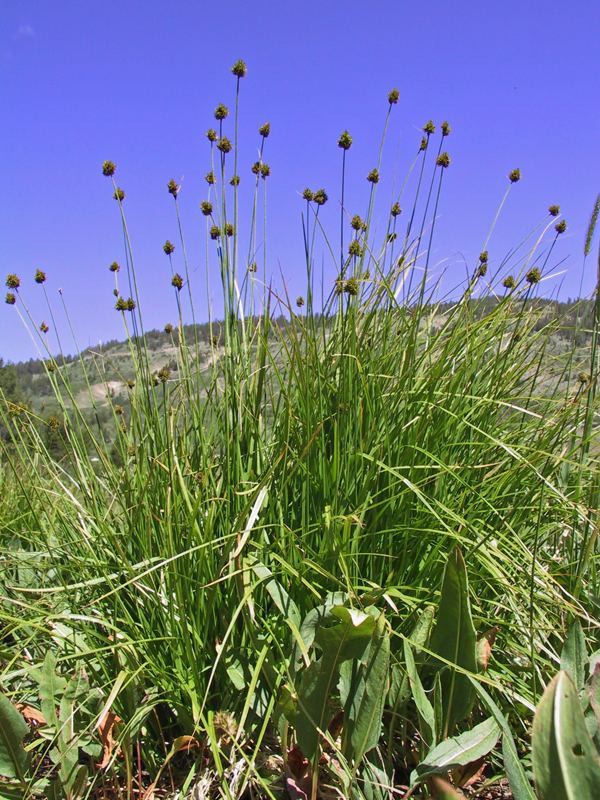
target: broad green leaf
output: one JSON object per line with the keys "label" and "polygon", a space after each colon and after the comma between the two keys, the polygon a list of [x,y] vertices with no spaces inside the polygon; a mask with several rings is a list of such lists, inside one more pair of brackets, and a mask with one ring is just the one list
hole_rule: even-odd
{"label": "broad green leaf", "polygon": [[584,688],[585,680],[585,673],[588,656],[585,638],[581,624],[577,618],[570,627],[562,649],[561,658],[561,670],[568,672],[576,687],[579,692]]}
{"label": "broad green leaf", "polygon": [[455,737],[443,741],[429,752],[425,758],[411,774],[410,781],[411,787],[431,776],[437,774],[442,774],[458,767],[463,766],[483,757],[493,750],[498,740],[500,733],[500,728],[494,718],[489,718],[472,729]]}
{"label": "broad green leaf", "polygon": [[500,709],[480,682],[471,677],[472,685],[502,730],[502,749],[505,769],[514,800],[536,800],[535,795],[519,758],[508,721]]}
{"label": "broad green leaf", "polygon": [[[307,613],[303,621],[299,633],[307,651],[313,645],[317,628],[329,617],[331,610],[334,606],[342,606],[346,598],[345,593],[339,592],[328,594],[324,602]],[[292,663],[296,669],[301,668],[303,661],[301,655],[300,648],[295,645]]]}
{"label": "broad green leaf", "polygon": [[22,742],[29,729],[22,715],[4,695],[0,694],[0,776],[7,778],[14,778],[23,779],[28,766],[28,757]]}
{"label": "broad green leaf", "polygon": [[[472,620],[470,609],[467,574],[463,557],[459,548],[455,547],[449,557],[444,572],[438,615],[431,641],[431,648],[436,654],[470,672],[474,673],[478,672],[476,634]],[[444,706],[444,729],[441,736],[447,735],[453,731],[456,724],[465,718],[470,712],[474,698],[474,691],[468,676],[460,673],[450,667],[446,667],[443,671],[441,681]]]}
{"label": "broad green leaf", "polygon": [[548,685],[538,705],[534,719],[532,738],[532,750],[534,777],[539,800],[582,800],[600,798],[600,758],[588,732],[575,685],[566,671],[560,671]]}
{"label": "broad green leaf", "polygon": [[35,671],[34,676],[38,682],[41,705],[41,710],[49,726],[56,730],[59,725],[56,711],[66,687],[67,681],[56,673],[56,659],[52,652],[48,651],[45,657],[44,662],[41,668]]}
{"label": "broad green leaf", "polygon": [[[410,686],[406,670],[399,664],[393,664],[391,671],[390,689],[388,696],[388,704],[393,707],[396,714],[402,709],[410,699]],[[434,620],[435,610],[434,606],[427,606],[421,614],[409,636],[410,643],[415,649],[415,659],[417,662],[420,646],[427,646]]]}
{"label": "broad green leaf", "polygon": [[430,747],[435,744],[437,736],[435,714],[434,709],[425,692],[418,674],[411,646],[406,639],[404,642],[404,651],[406,667],[413,699],[420,717],[424,723],[424,730],[421,730],[422,737],[426,745]]}
{"label": "broad green leaf", "polygon": [[359,764],[366,753],[373,749],[378,743],[380,736],[388,673],[390,648],[390,637],[387,623],[384,614],[379,614],[368,648],[360,661],[351,663],[356,665],[355,678],[351,683],[351,692],[341,699],[344,705],[344,753],[349,762],[355,765]]}
{"label": "broad green leaf", "polygon": [[264,587],[272,599],[276,607],[285,619],[290,619],[296,627],[300,626],[301,619],[299,610],[284,588],[275,578],[271,570],[262,563],[250,558],[246,561],[257,577],[264,582]]}

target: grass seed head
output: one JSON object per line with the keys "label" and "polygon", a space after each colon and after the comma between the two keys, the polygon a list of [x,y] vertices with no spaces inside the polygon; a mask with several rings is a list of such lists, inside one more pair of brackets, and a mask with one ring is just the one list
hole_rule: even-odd
{"label": "grass seed head", "polygon": [[163,250],[166,255],[170,255],[174,252],[175,248],[173,244],[170,240],[166,240],[165,244],[163,246]]}
{"label": "grass seed head", "polygon": [[443,123],[442,121],[440,128],[441,128],[442,136],[444,137],[448,136],[451,132],[451,128],[450,124],[446,121],[444,121]]}
{"label": "grass seed head", "polygon": [[355,278],[349,278],[344,282],[343,291],[350,296],[357,296],[359,289],[359,281]]}
{"label": "grass seed head", "polygon": [[252,165],[251,170],[253,174],[257,175],[260,173],[261,167],[261,161],[257,161]]}
{"label": "grass seed head", "polygon": [[167,323],[164,327],[164,332],[167,334],[171,334],[173,331],[173,326],[171,323]]}
{"label": "grass seed head", "polygon": [[300,308],[303,307],[305,302],[303,297],[302,296],[298,296],[296,299],[296,306]]}
{"label": "grass seed head", "polygon": [[398,103],[399,99],[399,91],[397,88],[393,88],[388,94],[388,101],[390,105],[393,105]]}
{"label": "grass seed head", "polygon": [[360,215],[354,215],[351,220],[350,226],[356,231],[364,230],[364,226],[366,226]]}
{"label": "grass seed head", "polygon": [[43,270],[37,269],[35,273],[34,279],[36,283],[41,284],[43,284],[46,280],[46,274]]}
{"label": "grass seed head", "polygon": [[216,108],[214,114],[215,119],[222,121],[227,117],[229,112],[227,107],[223,104],[219,104]]}
{"label": "grass seed head", "polygon": [[352,138],[348,131],[348,130],[343,131],[338,140],[338,147],[345,151],[349,150],[352,144]]}
{"label": "grass seed head", "polygon": [[205,179],[208,184],[213,186],[216,182],[215,173],[211,170],[205,175]]}
{"label": "grass seed head", "polygon": [[231,186],[236,187],[238,186],[240,182],[240,177],[237,175],[233,175],[229,182]]}
{"label": "grass seed head", "polygon": [[214,129],[210,128],[206,131],[206,136],[209,141],[209,142],[213,143],[218,140],[218,135],[216,131]]}
{"label": "grass seed head", "polygon": [[435,133],[435,125],[433,121],[429,120],[423,127],[423,132],[428,136],[429,136]]}
{"label": "grass seed head", "polygon": [[489,255],[487,250],[485,250],[480,253],[479,258],[480,263],[487,263]]}
{"label": "grass seed head", "polygon": [[171,281],[171,285],[179,291],[183,288],[183,279],[180,274],[176,273],[172,277]]}
{"label": "grass seed head", "polygon": [[259,135],[264,138],[268,137],[270,133],[270,124],[269,122],[265,122],[264,124],[259,127]]}
{"label": "grass seed head", "polygon": [[115,191],[112,198],[121,202],[125,199],[125,193],[123,189],[119,187],[115,190]]}
{"label": "grass seed head", "polygon": [[167,185],[168,191],[172,196],[176,198],[180,190],[180,185],[178,185],[174,179],[171,179]]}
{"label": "grass seed head", "polygon": [[265,163],[262,163],[260,169],[260,173],[262,178],[265,179],[271,174],[269,165]]}
{"label": "grass seed head", "polygon": [[307,202],[311,202],[314,198],[314,194],[312,190],[308,188],[305,188],[303,192],[303,197]]}
{"label": "grass seed head", "polygon": [[531,268],[526,274],[526,280],[530,285],[534,285],[540,282],[541,278],[541,271],[537,268]]}
{"label": "grass seed head", "polygon": [[548,209],[549,214],[554,217],[558,216],[560,212],[560,206],[555,204],[554,205],[550,205]]}
{"label": "grass seed head", "polygon": [[225,228],[225,235],[229,237],[233,236],[235,232],[235,231],[234,227],[232,223],[226,223]]}
{"label": "grass seed head", "polygon": [[116,273],[120,271],[120,265],[115,261],[109,265],[109,269],[112,273]]}
{"label": "grass seed head", "polygon": [[249,273],[256,273],[257,270],[257,266],[256,262],[251,262],[248,266],[247,268]]}
{"label": "grass seed head", "polygon": [[520,169],[516,168],[511,171],[508,176],[509,180],[511,183],[515,183],[519,181],[521,177]]}
{"label": "grass seed head", "polygon": [[235,77],[241,78],[245,77],[247,73],[247,66],[245,62],[241,60],[236,61],[232,67],[231,71]]}
{"label": "grass seed head", "polygon": [[350,256],[358,257],[362,255],[362,249],[360,244],[357,239],[353,239],[350,243],[348,250]]}
{"label": "grass seed head", "polygon": [[419,148],[420,151],[424,151],[426,150],[428,145],[428,141],[427,137],[422,137]]}
{"label": "grass seed head", "polygon": [[221,232],[218,226],[217,225],[213,225],[210,229],[209,233],[212,240],[217,240],[220,236]]}
{"label": "grass seed head", "polygon": [[315,192],[314,191],[313,200],[317,205],[322,206],[328,201],[328,196],[324,189],[321,188]]}
{"label": "grass seed head", "polygon": [[396,217],[400,215],[401,213],[401,209],[400,205],[397,202],[392,205],[391,212],[390,212],[392,217]]}
{"label": "grass seed head", "polygon": [[567,224],[565,220],[560,220],[555,226],[555,230],[557,234],[558,235],[559,235],[565,232],[567,228]]}
{"label": "grass seed head", "polygon": [[516,283],[515,279],[512,275],[508,275],[510,276],[505,277],[502,283],[503,283],[504,288],[508,289],[512,289],[515,287]]}
{"label": "grass seed head", "polygon": [[11,273],[7,275],[5,283],[6,287],[10,289],[18,289],[20,286],[20,278],[15,274]]}
{"label": "grass seed head", "polygon": [[442,168],[447,168],[450,164],[451,160],[449,155],[447,152],[443,152],[438,156],[436,160],[436,164]]}
{"label": "grass seed head", "polygon": [[104,176],[111,177],[115,174],[116,168],[116,164],[109,160],[105,160],[102,165],[102,172]]}
{"label": "grass seed head", "polygon": [[375,168],[371,170],[367,176],[367,180],[371,183],[376,185],[379,181],[380,177],[378,169]]}
{"label": "grass seed head", "polygon": [[6,304],[10,305],[14,305],[16,302],[16,295],[12,292],[7,292],[5,298],[5,300]]}
{"label": "grass seed head", "polygon": [[208,201],[203,201],[200,205],[201,210],[203,215],[205,216],[209,216],[212,214],[213,208],[212,203]]}
{"label": "grass seed head", "polygon": [[135,310],[136,306],[136,304],[134,300],[130,297],[126,299],[126,310],[131,312]]}
{"label": "grass seed head", "polygon": [[169,368],[165,366],[160,369],[157,373],[157,376],[161,383],[165,384],[169,380],[171,373]]}
{"label": "grass seed head", "polygon": [[232,145],[230,140],[226,137],[222,137],[217,144],[217,148],[224,154],[229,153],[232,149]]}

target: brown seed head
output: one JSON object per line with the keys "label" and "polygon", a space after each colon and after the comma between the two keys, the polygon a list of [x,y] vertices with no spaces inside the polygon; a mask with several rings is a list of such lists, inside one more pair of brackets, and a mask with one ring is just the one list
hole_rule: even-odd
{"label": "brown seed head", "polygon": [[229,182],[231,186],[236,187],[239,185],[240,181],[240,177],[236,175],[233,175]]}
{"label": "brown seed head", "polygon": [[259,135],[263,137],[263,138],[267,138],[269,136],[270,132],[270,124],[268,121],[259,127]]}
{"label": "brown seed head", "polygon": [[170,240],[166,240],[165,244],[163,246],[163,250],[166,255],[170,255],[174,252],[175,248],[175,247]]}
{"label": "brown seed head", "polygon": [[389,92],[388,97],[388,101],[390,105],[397,104],[399,100],[399,91],[396,87]]}
{"label": "brown seed head", "polygon": [[451,127],[447,121],[443,121],[445,122],[442,122],[440,127],[442,132],[442,137],[448,136],[451,132]]}
{"label": "brown seed head", "polygon": [[211,226],[209,233],[211,238],[211,239],[215,240],[219,238],[221,234],[221,232],[218,226],[216,225]]}
{"label": "brown seed head", "polygon": [[172,278],[171,283],[171,285],[179,291],[183,288],[183,278],[177,273],[175,273]]}
{"label": "brown seed head", "polygon": [[346,151],[351,148],[352,142],[352,137],[346,129],[340,136],[338,140],[338,147]]}
{"label": "brown seed head", "polygon": [[120,265],[115,261],[109,265],[109,270],[114,273],[116,273],[120,271]]}
{"label": "brown seed head", "polygon": [[508,289],[512,289],[515,287],[516,283],[515,279],[512,275],[508,275],[503,281],[503,284],[504,288]]}
{"label": "brown seed head", "polygon": [[424,133],[429,136],[435,133],[435,126],[434,121],[430,120],[424,125],[423,129]]}
{"label": "brown seed head", "polygon": [[351,296],[357,296],[359,289],[359,281],[355,278],[350,278],[344,282],[343,291]]}
{"label": "brown seed head", "polygon": [[233,236],[235,232],[235,231],[234,227],[232,223],[226,223],[225,228],[225,235],[229,237]]}
{"label": "brown seed head", "polygon": [[231,71],[236,77],[241,78],[245,77],[247,73],[247,66],[243,60],[239,60],[232,66]]}
{"label": "brown seed head", "polygon": [[376,168],[371,170],[367,176],[367,180],[373,184],[377,184],[378,183],[380,178],[379,172]]}
{"label": "brown seed head", "polygon": [[422,137],[419,148],[420,151],[424,151],[426,150],[428,145],[428,141],[427,137]]}
{"label": "brown seed head", "polygon": [[228,116],[228,108],[223,104],[219,104],[216,108],[214,114],[215,119],[220,121],[224,119]]}
{"label": "brown seed head", "polygon": [[509,173],[508,177],[511,183],[515,183],[519,181],[521,177],[520,169],[516,168],[518,169],[514,169]]}
{"label": "brown seed head", "polygon": [[157,372],[157,376],[161,383],[164,384],[169,380],[171,373],[170,369],[168,367],[164,366]]}
{"label": "brown seed head", "polygon": [[437,157],[436,162],[437,165],[445,169],[450,165],[451,158],[447,152],[443,152]]}
{"label": "brown seed head", "polygon": [[173,178],[167,185],[168,191],[173,197],[177,197],[178,192],[179,194],[180,187]]}
{"label": "brown seed head", "polygon": [[173,331],[173,326],[171,323],[167,323],[164,327],[164,332],[167,334],[171,334]]}
{"label": "brown seed head", "polygon": [[218,140],[218,135],[216,131],[214,129],[210,128],[209,128],[206,133],[207,138],[209,142],[213,143]]}
{"label": "brown seed head", "polygon": [[549,214],[554,217],[558,216],[560,212],[560,206],[558,205],[550,205],[548,209]]}
{"label": "brown seed head", "polygon": [[303,197],[306,201],[310,202],[314,199],[314,195],[313,191],[308,188],[305,188],[303,192]]}
{"label": "brown seed head", "polygon": [[270,168],[268,164],[264,163],[263,162],[260,169],[260,173],[262,178],[265,179],[269,176],[270,176]]}
{"label": "brown seed head", "polygon": [[212,203],[208,201],[203,201],[200,205],[201,210],[203,215],[205,216],[209,216],[212,214],[213,208]]}
{"label": "brown seed head", "polygon": [[205,175],[205,179],[208,184],[213,186],[216,182],[215,173],[211,170]]}
{"label": "brown seed head", "polygon": [[350,256],[356,257],[360,257],[363,251],[361,245],[357,239],[353,239],[350,243],[348,250]]}
{"label": "brown seed head", "polygon": [[113,194],[113,198],[121,202],[125,199],[125,193],[123,189],[121,188],[117,188]]}
{"label": "brown seed head", "polygon": [[398,202],[394,203],[391,209],[391,215],[392,217],[396,217],[400,215],[401,213],[401,208]]}
{"label": "brown seed head", "polygon": [[558,235],[559,235],[565,232],[567,228],[567,224],[565,220],[562,220],[555,225],[555,230],[557,234]]}
{"label": "brown seed head", "polygon": [[363,229],[363,225],[365,224],[360,216],[361,215],[354,215],[351,220],[350,225],[355,231],[359,231]]}
{"label": "brown seed head", "polygon": [[46,273],[39,269],[37,269],[35,273],[34,279],[36,283],[41,284],[43,284],[46,280]]}
{"label": "brown seed head", "polygon": [[6,304],[10,305],[14,305],[16,302],[16,295],[12,292],[7,292],[5,298],[5,300]]}
{"label": "brown seed head", "polygon": [[102,168],[102,172],[104,176],[111,177],[113,176],[116,170],[116,164],[113,162],[108,160],[103,162]]}
{"label": "brown seed head", "polygon": [[317,205],[322,206],[327,202],[328,196],[324,189],[320,189],[315,192],[314,191],[313,200]]}
{"label": "brown seed head", "polygon": [[232,149],[232,145],[230,141],[227,137],[223,137],[217,142],[217,147],[221,152],[225,154],[229,153]]}
{"label": "brown seed head", "polygon": [[303,307],[305,302],[303,297],[302,296],[298,296],[296,299],[296,306],[300,308]]}
{"label": "brown seed head", "polygon": [[487,250],[480,252],[479,259],[480,263],[487,263],[488,261],[488,252]]}
{"label": "brown seed head", "polygon": [[7,275],[5,283],[6,287],[10,289],[18,289],[20,285],[20,278],[15,274],[12,273]]}
{"label": "brown seed head", "polygon": [[527,282],[532,285],[539,283],[541,279],[541,271],[537,268],[533,268],[527,272],[525,277]]}

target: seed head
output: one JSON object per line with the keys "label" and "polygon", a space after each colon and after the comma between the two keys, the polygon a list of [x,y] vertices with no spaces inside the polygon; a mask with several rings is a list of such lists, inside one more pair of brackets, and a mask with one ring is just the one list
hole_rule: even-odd
{"label": "seed head", "polygon": [[511,171],[508,176],[509,180],[511,183],[515,183],[519,181],[521,177],[520,168],[519,170],[518,168]]}
{"label": "seed head", "polygon": [[16,297],[14,293],[12,292],[7,292],[5,298],[5,300],[6,304],[10,305],[14,305],[16,302]]}
{"label": "seed head", "polygon": [[5,284],[7,288],[12,289],[18,289],[20,285],[20,278],[15,274],[8,274],[6,278]]}
{"label": "seed head", "polygon": [[48,371],[49,372],[53,373],[55,370],[55,366],[53,362],[50,361],[46,363],[46,367]]}
{"label": "seed head", "polygon": [[429,136],[435,133],[435,125],[432,120],[430,120],[424,125],[423,129],[424,133]]}
{"label": "seed head", "polygon": [[121,405],[115,405],[114,410],[116,415],[121,417],[124,413],[124,407]]}
{"label": "seed head", "polygon": [[487,262],[488,261],[480,263],[480,264],[476,271],[476,277],[481,277],[485,276],[488,270],[488,266]]}
{"label": "seed head", "polygon": [[480,263],[487,263],[488,261],[488,252],[487,250],[480,252],[479,259]]}
{"label": "seed head", "polygon": [[426,150],[428,145],[428,141],[427,137],[422,137],[419,148],[420,151],[424,151]]}
{"label": "seed head", "polygon": [[443,168],[447,168],[450,164],[451,159],[447,152],[443,152],[437,157],[436,164]]}
{"label": "seed head", "polygon": [[160,369],[157,373],[157,376],[161,383],[164,384],[169,380],[171,372],[169,368],[165,366]]}
{"label": "seed head", "polygon": [[584,372],[580,372],[578,375],[578,379],[580,383],[585,384],[590,383],[591,381],[591,377],[589,373]]}
{"label": "seed head", "polygon": [[215,173],[211,170],[205,175],[205,179],[208,184],[213,186],[216,182]]}
{"label": "seed head", "polygon": [[344,282],[343,291],[351,296],[357,296],[359,289],[359,284],[357,278],[350,278]]}
{"label": "seed head", "polygon": [[555,225],[555,230],[557,234],[558,235],[559,235],[565,232],[567,228],[567,224],[565,220],[562,220]]}
{"label": "seed head", "polygon": [[223,137],[217,142],[217,147],[223,154],[229,153],[232,149],[232,145],[230,141],[227,137]]}
{"label": "seed head", "polygon": [[217,132],[213,129],[209,128],[206,133],[207,138],[209,142],[214,143],[218,138]]}
{"label": "seed head", "polygon": [[268,164],[264,163],[262,163],[260,170],[261,176],[264,180],[265,179],[269,176],[270,176],[270,168]]}
{"label": "seed head", "polygon": [[315,192],[314,191],[313,200],[317,205],[322,206],[327,202],[328,196],[324,189],[320,189]]}
{"label": "seed head", "polygon": [[525,277],[527,282],[532,285],[539,283],[541,279],[541,271],[537,268],[533,268],[528,271]]}
{"label": "seed head", "polygon": [[123,297],[119,296],[115,305],[115,310],[123,312],[128,309],[127,308],[127,303],[125,299]]}
{"label": "seed head", "polygon": [[390,243],[396,240],[397,236],[397,233],[395,232],[391,232],[387,235],[386,240],[389,244]]}
{"label": "seed head", "polygon": [[367,180],[373,184],[377,184],[379,181],[380,176],[379,175],[379,171],[375,168],[370,171],[367,177]]}
{"label": "seed head", "polygon": [[358,257],[362,255],[362,249],[360,244],[357,239],[353,239],[350,243],[348,251],[351,256]]}
{"label": "seed head", "polygon": [[392,205],[391,211],[391,215],[392,217],[396,217],[400,215],[401,213],[401,209],[400,205],[397,202]]}
{"label": "seed head", "polygon": [[267,138],[269,136],[270,132],[270,124],[268,121],[259,127],[259,135],[263,137],[263,138]]}
{"label": "seed head", "polygon": [[43,321],[42,322],[39,327],[39,330],[44,334],[46,334],[49,330],[49,328],[47,324]]}
{"label": "seed head", "polygon": [[125,194],[123,189],[121,188],[117,188],[113,194],[113,198],[121,202],[125,199]]}
{"label": "seed head", "polygon": [[211,339],[211,343],[213,346],[217,346],[219,343],[219,339],[217,336],[213,336]]}
{"label": "seed head", "polygon": [[167,334],[171,334],[173,330],[173,326],[171,323],[167,323],[164,327],[164,332]]}
{"label": "seed head", "polygon": [[232,223],[226,223],[225,228],[225,234],[230,237],[234,235],[235,231],[234,227]]}
{"label": "seed head", "polygon": [[503,281],[503,286],[507,289],[512,289],[515,287],[516,283],[515,279],[512,275],[508,275]]}
{"label": "seed head", "polygon": [[126,384],[129,389],[133,389],[135,386],[135,381],[131,379],[126,380]]}
{"label": "seed head", "polygon": [[554,217],[558,216],[560,212],[560,206],[558,205],[550,205],[548,209],[549,214]]}
{"label": "seed head", "polygon": [[261,162],[257,161],[252,165],[251,170],[253,174],[257,175],[260,173],[261,167]]}
{"label": "seed head", "polygon": [[113,176],[116,170],[116,164],[109,160],[103,162],[102,168],[102,172],[104,176],[111,177]]}
{"label": "seed head", "polygon": [[447,121],[443,121],[445,122],[442,122],[440,127],[442,132],[442,136],[444,137],[448,136],[451,132],[451,127]]}
{"label": "seed head", "polygon": [[180,189],[180,187],[173,178],[172,181],[171,179],[167,185],[167,187],[169,192],[173,197],[177,197],[177,195]]}
{"label": "seed head", "polygon": [[338,140],[338,147],[346,151],[351,148],[352,142],[352,137],[346,129],[340,136]]}
{"label": "seed head", "polygon": [[296,299],[296,306],[300,308],[303,307],[305,302],[303,297],[302,296],[298,296]]}
{"label": "seed head", "polygon": [[257,269],[257,265],[256,262],[251,262],[248,266],[248,272],[252,273],[256,273]]}
{"label": "seed head", "polygon": [[365,223],[359,215],[354,215],[351,220],[350,226],[356,231],[362,230]]}
{"label": "seed head", "polygon": [[126,310],[131,311],[135,310],[136,304],[134,300],[131,297],[126,300]]}
{"label": "seed head", "polygon": [[203,215],[205,216],[209,216],[212,214],[213,208],[212,204],[208,201],[203,201],[200,205],[201,210]]}
{"label": "seed head", "polygon": [[41,284],[43,284],[46,280],[46,273],[39,269],[37,269],[35,273],[34,279],[36,283]]}
{"label": "seed head", "polygon": [[247,66],[243,60],[237,60],[231,69],[231,71],[236,77],[241,78],[245,77],[247,73]]}
{"label": "seed head", "polygon": [[114,273],[121,271],[120,270],[120,266],[117,261],[110,263],[109,270]]}
{"label": "seed head", "polygon": [[171,285],[179,291],[182,289],[183,285],[183,278],[177,273],[175,273],[172,278],[171,283]]}
{"label": "seed head", "polygon": [[215,119],[220,121],[224,119],[228,116],[228,108],[223,104],[219,104],[216,108],[214,114]]}
{"label": "seed head", "polygon": [[116,288],[114,288],[113,291],[113,295],[116,297],[120,296],[119,295],[119,290]]}
{"label": "seed head", "polygon": [[163,246],[163,250],[166,255],[170,255],[174,252],[175,248],[175,247],[170,240],[166,240],[165,244]]}
{"label": "seed head", "polygon": [[388,101],[390,105],[397,104],[399,99],[399,91],[396,87],[389,92],[388,97]]}
{"label": "seed head", "polygon": [[311,202],[314,198],[314,193],[309,188],[305,188],[303,192],[303,197],[306,201]]}
{"label": "seed head", "polygon": [[218,226],[214,225],[210,227],[210,231],[209,231],[211,239],[215,240],[219,238],[221,234],[221,232]]}
{"label": "seed head", "polygon": [[239,185],[240,181],[240,177],[236,175],[233,175],[229,182],[231,186],[236,187]]}

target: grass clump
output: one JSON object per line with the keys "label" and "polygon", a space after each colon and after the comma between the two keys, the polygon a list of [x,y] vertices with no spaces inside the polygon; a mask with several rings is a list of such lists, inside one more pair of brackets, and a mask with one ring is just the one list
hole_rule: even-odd
{"label": "grass clump", "polygon": [[[451,129],[444,121],[435,153],[436,126],[429,120],[411,168],[416,177],[413,201],[394,196],[385,221],[376,216],[376,192],[384,175],[382,141],[362,216],[349,214],[343,203],[351,135],[342,133],[340,249],[327,236],[319,212],[330,196],[326,189],[304,190],[303,220],[306,287],[296,302],[271,292],[257,262],[267,243],[258,221],[267,199],[266,125],[261,127],[250,220],[242,239],[238,209],[238,98],[246,67],[240,60],[232,69],[237,82],[232,107],[216,106],[205,197],[201,201],[209,256],[207,280],[217,272],[222,291],[222,312],[200,335],[179,208],[185,193],[170,180],[177,244],[167,241],[175,321],[166,326],[172,364],[156,365],[144,327],[132,247],[114,162],[105,161],[101,171],[110,179],[125,239],[124,256],[110,268],[126,333],[130,373],[122,376],[126,402],[105,382],[109,424],[100,424],[96,385],[103,368],[82,355],[76,360],[89,397],[86,413],[71,382],[70,359],[47,352],[46,373],[57,409],[51,423],[24,406],[16,415],[7,401],[2,409],[0,620],[2,624],[1,679],[5,696],[32,709],[45,702],[39,670],[66,695],[80,697],[65,679],[79,675],[93,690],[93,703],[80,698],[72,713],[81,723],[67,742],[59,729],[39,740],[31,733],[32,766],[26,775],[8,776],[32,797],[55,785],[69,797],[112,791],[130,799],[154,788],[196,797],[321,796],[327,784],[360,798],[379,780],[402,788],[430,744],[477,725],[484,710],[471,697],[460,715],[446,704],[457,673],[479,674],[519,740],[526,736],[526,721],[555,668],[564,629],[573,616],[583,619],[590,640],[596,630],[598,499],[597,313],[581,347],[557,353],[554,346],[562,326],[535,297],[561,230],[546,244],[554,219],[498,268],[488,238],[465,286],[446,298],[429,266],[449,155],[441,150]],[[466,626],[493,647],[484,664],[443,655],[433,619],[454,618],[448,575],[462,586]],[[350,746],[349,720],[361,718],[349,699],[369,663],[379,670],[381,706],[361,748]],[[424,685],[441,693],[446,723],[425,730],[416,669]],[[318,243],[330,254],[337,278],[318,297]],[[62,777],[50,758],[52,741],[75,751],[74,773]],[[340,661],[327,662],[326,643],[343,629],[354,643]],[[19,277],[6,279],[23,320],[36,330]],[[311,676],[318,675],[324,730],[307,711]],[[399,93],[392,90],[383,135]],[[521,173],[513,169],[504,202]],[[573,378],[585,365],[586,381]]]}

